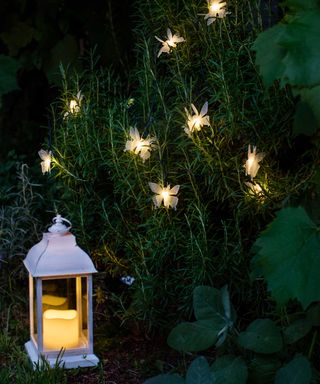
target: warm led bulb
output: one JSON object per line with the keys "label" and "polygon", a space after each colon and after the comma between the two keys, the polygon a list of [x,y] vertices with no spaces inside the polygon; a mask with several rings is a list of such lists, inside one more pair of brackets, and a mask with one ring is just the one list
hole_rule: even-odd
{"label": "warm led bulb", "polygon": [[167,40],[167,44],[171,47],[175,47],[176,45],[174,40],[173,39],[172,37],[171,39],[169,39]]}
{"label": "warm led bulb", "polygon": [[44,160],[44,165],[45,169],[48,169],[49,171],[51,164],[51,157],[49,157]]}
{"label": "warm led bulb", "polygon": [[255,161],[255,159],[251,157],[251,159],[250,157],[247,161],[247,165],[250,169],[251,168]]}
{"label": "warm led bulb", "polygon": [[210,5],[209,9],[211,13],[218,12],[220,9],[220,4],[218,3],[214,3]]}
{"label": "warm led bulb", "polygon": [[166,199],[169,197],[169,192],[167,191],[162,191],[162,193],[161,193],[163,198]]}
{"label": "warm led bulb", "polygon": [[201,126],[201,119],[198,117],[197,116],[194,120],[194,127],[199,130],[199,129]]}
{"label": "warm led bulb", "polygon": [[78,104],[76,100],[71,100],[69,106],[70,112],[73,113],[78,112],[79,109]]}
{"label": "warm led bulb", "polygon": [[140,152],[143,146],[143,140],[141,140],[137,142],[136,145],[136,152]]}

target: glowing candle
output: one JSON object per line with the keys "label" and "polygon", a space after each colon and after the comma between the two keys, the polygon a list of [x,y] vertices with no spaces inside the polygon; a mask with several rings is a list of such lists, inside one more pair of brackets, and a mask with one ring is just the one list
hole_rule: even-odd
{"label": "glowing candle", "polygon": [[73,348],[79,346],[79,321],[78,312],[75,310],[57,310],[49,309],[43,312],[43,338],[44,348],[49,349],[59,350],[63,347],[64,348]]}

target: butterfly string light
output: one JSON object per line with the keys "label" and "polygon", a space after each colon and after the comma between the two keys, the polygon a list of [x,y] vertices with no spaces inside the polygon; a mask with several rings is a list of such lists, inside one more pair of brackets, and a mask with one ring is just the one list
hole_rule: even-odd
{"label": "butterfly string light", "polygon": [[192,109],[194,113],[193,115],[189,113],[187,109],[185,107],[185,111],[187,116],[187,125],[184,129],[188,136],[189,136],[195,131],[199,131],[201,130],[203,126],[210,126],[209,117],[207,114],[208,110],[208,102],[205,102],[202,107],[200,113],[198,111],[194,104],[191,104]]}
{"label": "butterfly string light", "polygon": [[163,53],[170,53],[173,47],[174,49],[177,45],[177,43],[180,43],[185,41],[185,39],[178,34],[179,33],[173,35],[170,29],[168,27],[167,32],[167,40],[163,40],[159,38],[156,35],[155,37],[158,41],[162,43],[162,46],[158,53],[157,57],[158,57]]}
{"label": "butterfly string light", "polygon": [[152,192],[156,193],[153,197],[153,201],[155,208],[159,208],[163,201],[163,205],[167,208],[171,207],[176,210],[176,207],[178,203],[178,197],[174,196],[179,192],[180,185],[177,185],[172,188],[171,189],[169,184],[165,187],[163,187],[158,184],[152,182],[148,182],[149,186]]}
{"label": "butterfly string light", "polygon": [[207,20],[207,25],[209,25],[213,23],[217,18],[224,18],[227,14],[231,13],[226,10],[226,3],[225,1],[215,0],[209,0],[207,1],[208,5],[208,12],[204,17],[205,20]]}
{"label": "butterfly string light", "polygon": [[73,115],[74,115],[80,112],[82,100],[83,100],[83,96],[81,93],[81,91],[79,91],[74,99],[70,100],[69,104],[68,109],[69,110],[64,113],[64,118],[68,117],[70,114]]}
{"label": "butterfly string light", "polygon": [[145,162],[145,160],[149,159],[151,154],[151,151],[154,147],[156,142],[156,138],[148,136],[145,140],[140,135],[138,130],[136,127],[132,128],[131,126],[129,134],[130,135],[130,139],[126,142],[124,151],[129,151],[134,153],[142,158],[143,162]]}
{"label": "butterfly string light", "polygon": [[42,161],[41,162],[41,169],[43,174],[48,173],[50,173],[51,169],[52,153],[51,151],[47,151],[42,149],[38,151],[38,153]]}
{"label": "butterfly string light", "polygon": [[257,153],[257,149],[254,145],[251,149],[251,145],[249,143],[248,150],[248,158],[244,166],[245,167],[245,171],[247,176],[250,176],[252,182],[254,176],[255,178],[257,174],[260,167],[259,162],[262,161],[265,155],[264,153]]}

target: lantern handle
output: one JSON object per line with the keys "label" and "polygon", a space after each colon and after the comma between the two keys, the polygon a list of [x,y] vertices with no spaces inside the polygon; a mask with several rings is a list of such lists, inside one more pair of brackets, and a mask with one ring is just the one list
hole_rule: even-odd
{"label": "lantern handle", "polygon": [[[57,214],[56,217],[53,218],[52,221],[54,224],[50,227],[48,229],[49,232],[54,233],[65,233],[69,231],[71,229],[72,225],[70,221],[62,217],[61,215]],[[63,222],[65,222],[69,224],[68,228]]]}

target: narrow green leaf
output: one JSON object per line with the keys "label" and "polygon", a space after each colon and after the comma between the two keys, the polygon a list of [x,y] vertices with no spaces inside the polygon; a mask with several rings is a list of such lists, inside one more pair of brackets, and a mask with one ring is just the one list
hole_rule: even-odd
{"label": "narrow green leaf", "polygon": [[312,372],[310,363],[306,357],[302,356],[297,356],[278,371],[275,378],[275,384],[310,384],[312,376]]}
{"label": "narrow green leaf", "polygon": [[302,338],[308,334],[312,328],[312,324],[309,320],[305,318],[306,319],[299,319],[294,322],[287,327],[284,331],[284,335],[285,341],[289,344],[290,344],[294,343]]}
{"label": "narrow green leaf", "polygon": [[270,292],[280,305],[285,305],[289,299],[297,298],[302,304],[304,308],[308,307],[312,302],[320,300],[319,269],[320,271],[320,240],[318,229],[308,216],[302,207],[296,208],[285,208],[278,212],[276,218],[259,237],[253,246],[259,250],[250,263],[254,277],[261,273],[265,277]]}
{"label": "narrow green leaf", "polygon": [[248,372],[247,367],[243,360],[239,357],[236,357],[231,355],[228,355],[217,358],[211,367],[211,371],[213,372],[213,384],[246,384],[248,376]]}
{"label": "narrow green leaf", "polygon": [[185,380],[181,377],[179,375],[173,374],[162,374],[146,380],[143,384],[185,384]]}
{"label": "narrow green leaf", "polygon": [[240,345],[244,348],[251,350],[257,353],[261,353],[266,354],[279,352],[283,346],[282,335],[281,337],[280,329],[269,319],[257,319],[249,325],[245,332],[241,332],[238,337],[238,341]]}
{"label": "narrow green leaf", "polygon": [[212,374],[209,367],[207,360],[203,357],[199,357],[193,361],[188,369],[186,376],[186,384],[212,384]]}
{"label": "narrow green leaf", "polygon": [[193,323],[189,322],[185,322],[180,324],[173,328],[168,337],[167,341],[169,346],[179,351],[190,352],[194,352],[204,350],[214,345],[217,339],[219,333],[223,328],[225,324],[224,320],[217,316],[213,318],[205,320],[199,320]]}

